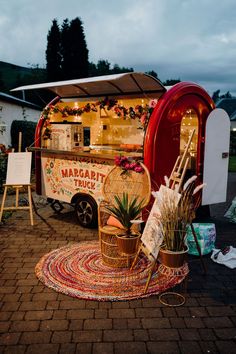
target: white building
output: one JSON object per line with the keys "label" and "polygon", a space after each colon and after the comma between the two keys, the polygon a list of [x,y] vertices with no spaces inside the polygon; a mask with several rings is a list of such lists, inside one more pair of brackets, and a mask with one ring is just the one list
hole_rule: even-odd
{"label": "white building", "polygon": [[14,120],[24,120],[36,122],[38,121],[42,108],[34,104],[4,93],[0,92],[0,144],[3,144],[7,147],[11,145],[11,137],[10,135],[11,125]]}

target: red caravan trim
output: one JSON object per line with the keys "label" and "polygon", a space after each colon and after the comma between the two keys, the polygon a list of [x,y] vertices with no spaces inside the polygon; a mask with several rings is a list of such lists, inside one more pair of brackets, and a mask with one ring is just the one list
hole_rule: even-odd
{"label": "red caravan trim", "polygon": [[[35,166],[36,186],[36,193],[39,195],[41,195],[42,191],[41,178],[41,152],[37,151],[35,153]],[[35,132],[35,147],[40,148],[41,146],[41,140],[42,130],[44,123],[44,118],[41,113],[41,115],[40,118],[37,124]],[[56,104],[60,99],[59,95],[58,97],[57,95],[47,106]]]}
{"label": "red caravan trim", "polygon": [[182,82],[175,85],[168,91],[163,94],[153,112],[148,125],[144,142],[144,162],[150,172],[154,190],[157,190],[164,181],[164,175],[169,176],[179,153],[180,131],[180,126],[182,117],[187,108],[191,108],[195,110],[199,120],[198,143],[197,151],[196,174],[201,177],[203,170],[204,148],[205,127],[207,118],[209,114],[215,107],[214,102],[205,90],[197,84],[189,82]]}

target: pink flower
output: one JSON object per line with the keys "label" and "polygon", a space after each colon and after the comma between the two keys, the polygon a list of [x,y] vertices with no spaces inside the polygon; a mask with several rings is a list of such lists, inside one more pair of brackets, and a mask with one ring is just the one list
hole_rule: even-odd
{"label": "pink flower", "polygon": [[149,107],[151,108],[155,108],[155,107],[157,104],[157,99],[153,99],[149,101]]}
{"label": "pink flower", "polygon": [[139,173],[143,172],[143,168],[140,166],[136,166],[134,169],[134,171]]}

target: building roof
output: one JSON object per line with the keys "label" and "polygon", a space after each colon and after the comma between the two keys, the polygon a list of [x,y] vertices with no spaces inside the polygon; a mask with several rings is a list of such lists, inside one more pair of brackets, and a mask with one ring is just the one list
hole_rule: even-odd
{"label": "building roof", "polygon": [[232,115],[235,114],[236,110],[236,98],[222,98],[216,103],[216,107],[224,109],[228,114],[230,118],[231,121],[232,119]]}
{"label": "building roof", "polygon": [[0,92],[0,100],[16,104],[17,105],[28,107],[34,109],[41,111],[42,109],[41,107],[33,103],[17,98],[11,95],[5,94],[7,93]]}

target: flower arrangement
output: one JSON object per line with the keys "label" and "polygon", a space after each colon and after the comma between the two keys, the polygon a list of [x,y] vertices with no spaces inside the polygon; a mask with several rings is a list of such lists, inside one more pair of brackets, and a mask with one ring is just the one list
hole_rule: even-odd
{"label": "flower arrangement", "polygon": [[174,190],[169,189],[169,181],[165,176],[166,184],[161,193],[158,194],[159,201],[158,206],[158,213],[154,217],[160,229],[160,233],[162,238],[162,248],[171,251],[182,251],[185,247],[185,241],[187,228],[192,222],[195,217],[195,210],[200,206],[201,197],[199,192],[203,188],[205,183],[195,187],[195,182],[198,176],[194,176],[186,181],[181,194]]}
{"label": "flower arrangement", "polygon": [[139,162],[125,156],[116,156],[115,159],[115,165],[116,165],[122,168],[122,170],[123,170],[121,174],[125,174],[132,170],[138,173],[143,173],[144,171],[143,167],[141,166]]}
{"label": "flower arrangement", "polygon": [[103,109],[112,110],[119,117],[125,119],[139,119],[140,122],[143,129],[146,130],[147,125],[151,115],[158,101],[154,99],[149,101],[149,103],[144,105],[137,105],[133,107],[126,108],[125,106],[118,104],[117,100],[105,98],[104,100],[100,100],[94,103],[87,103],[86,105],[79,107],[71,107],[67,106],[61,107],[52,105],[48,105],[42,112],[42,116],[45,120],[49,120],[49,115],[52,113],[61,113],[62,117],[66,117],[74,115],[78,115],[80,116],[85,113],[93,112],[97,112],[98,108]]}

